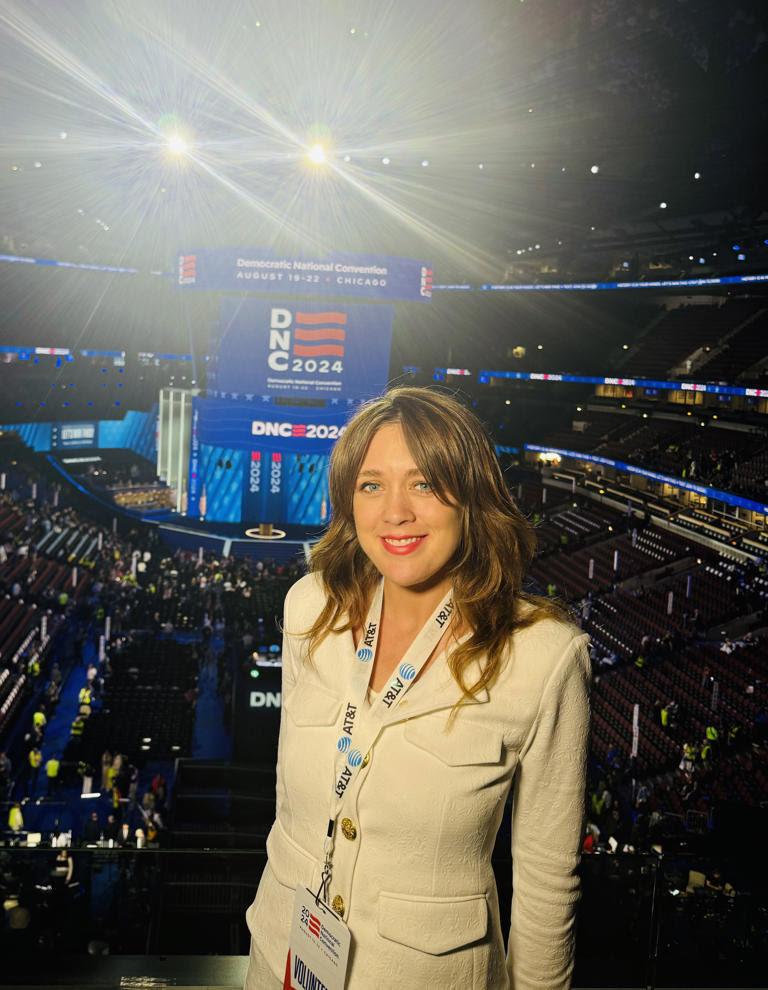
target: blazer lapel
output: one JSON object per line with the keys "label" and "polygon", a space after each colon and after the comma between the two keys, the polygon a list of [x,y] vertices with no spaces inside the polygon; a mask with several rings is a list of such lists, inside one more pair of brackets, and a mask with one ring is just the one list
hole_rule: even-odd
{"label": "blazer lapel", "polygon": [[[483,687],[473,699],[462,699],[462,692],[452,675],[443,656],[427,670],[410,688],[405,698],[383,722],[386,726],[442,709],[453,707],[459,700],[463,704],[485,704],[491,699],[487,688]],[[472,684],[480,678],[481,670],[479,662],[475,659],[467,669],[466,683]]]}

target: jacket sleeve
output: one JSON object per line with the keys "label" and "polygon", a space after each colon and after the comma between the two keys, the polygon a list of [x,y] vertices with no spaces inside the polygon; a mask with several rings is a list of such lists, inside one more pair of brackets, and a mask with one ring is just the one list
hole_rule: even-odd
{"label": "jacket sleeve", "polygon": [[301,626],[300,608],[297,599],[299,594],[297,590],[301,581],[289,588],[284,604],[282,642],[281,719],[278,740],[276,794],[277,817],[286,798],[282,759],[283,743],[286,730],[286,704],[298,680],[302,663],[302,647],[304,642],[299,633],[305,630]]}
{"label": "jacket sleeve", "polygon": [[301,649],[303,642],[300,633],[306,631],[301,627],[300,608],[297,599],[300,582],[291,587],[287,594],[284,605],[282,639],[282,701],[283,705],[294,687],[299,675],[301,664]]}
{"label": "jacket sleeve", "polygon": [[568,990],[573,968],[575,910],[579,895],[578,869],[584,818],[584,795],[589,723],[589,659],[586,636],[576,636],[568,643],[543,688],[537,715],[521,752],[516,778],[512,816],[513,893],[507,966],[512,990]]}

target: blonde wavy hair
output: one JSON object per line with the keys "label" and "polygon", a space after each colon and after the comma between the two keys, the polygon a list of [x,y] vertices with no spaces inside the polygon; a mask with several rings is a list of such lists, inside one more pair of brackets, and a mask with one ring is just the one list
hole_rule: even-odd
{"label": "blonde wavy hair", "polygon": [[[517,507],[506,485],[494,449],[479,419],[455,398],[426,388],[398,387],[363,406],[350,421],[330,456],[329,487],[332,519],[326,532],[312,550],[311,570],[318,572],[328,594],[323,610],[306,634],[310,653],[331,632],[342,632],[362,626],[380,574],[358,544],[353,513],[353,499],[359,471],[372,437],[386,424],[399,424],[414,461],[439,499],[458,507],[461,515],[461,540],[448,570],[453,583],[455,628],[470,634],[449,653],[447,663],[466,700],[493,683],[505,662],[509,641],[516,631],[548,616],[563,620],[564,614],[554,602],[522,592],[523,577],[533,557],[536,542],[533,528]],[[474,660],[480,661],[481,676],[471,684],[464,677]]]}

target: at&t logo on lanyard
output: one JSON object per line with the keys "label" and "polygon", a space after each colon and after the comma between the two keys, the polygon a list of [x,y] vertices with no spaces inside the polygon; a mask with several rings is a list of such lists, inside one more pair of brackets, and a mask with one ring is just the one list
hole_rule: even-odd
{"label": "at&t logo on lanyard", "polygon": [[391,681],[388,689],[382,697],[382,703],[389,709],[407,684],[415,678],[417,672],[415,667],[411,663],[403,662],[398,669],[398,675]]}
{"label": "at&t logo on lanyard", "polygon": [[368,621],[361,645],[357,652],[357,656],[362,662],[367,663],[373,658],[378,626],[378,622]]}

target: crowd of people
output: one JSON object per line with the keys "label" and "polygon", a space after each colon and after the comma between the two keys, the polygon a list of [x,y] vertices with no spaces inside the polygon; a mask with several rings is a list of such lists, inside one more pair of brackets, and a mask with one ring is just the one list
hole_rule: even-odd
{"label": "crowd of people", "polygon": [[[0,589],[14,598],[34,600],[41,609],[66,619],[65,634],[30,679],[32,690],[20,745],[0,753],[0,795],[7,796],[7,829],[21,834],[29,825],[29,799],[59,800],[67,789],[108,795],[87,817],[71,840],[88,845],[110,844],[124,847],[163,842],[172,819],[168,784],[161,772],[146,780],[139,755],[111,745],[96,755],[78,746],[93,715],[99,712],[115,666],[141,635],[159,642],[172,642],[180,636],[191,636],[190,661],[196,673],[215,664],[216,684],[227,719],[231,719],[233,668],[230,659],[278,643],[277,626],[286,592],[304,572],[304,563],[226,558],[167,547],[158,542],[152,530],[116,532],[78,513],[62,499],[55,505],[41,483],[37,499],[1,496],[24,519],[13,535],[1,533]],[[604,755],[593,752],[585,801],[587,819],[583,852],[648,852],[660,837],[679,825],[670,793],[674,789],[684,812],[693,811],[706,829],[711,817],[713,782],[730,778],[733,756],[765,743],[765,715],[751,727],[714,717],[701,740],[691,733],[685,700],[663,694],[651,710],[654,722],[679,748],[679,766],[650,777],[641,775],[619,740]],[[90,581],[81,602],[54,598],[43,589],[32,592],[34,567],[6,587],[2,582],[16,560],[44,561],[36,546],[44,536],[74,528],[98,538],[98,551],[86,566]],[[707,632],[692,607],[683,633],[647,638],[634,661],[620,661],[615,653],[597,651],[594,667],[599,678],[618,669],[663,666]],[[65,745],[46,742],[65,684],[75,688],[77,707]],[[755,646],[755,636],[722,640],[724,654]],[[587,624],[595,601],[590,595],[580,602],[580,619]],[[199,692],[192,686],[186,699],[193,709]],[[752,690],[763,690],[757,677]]]}

